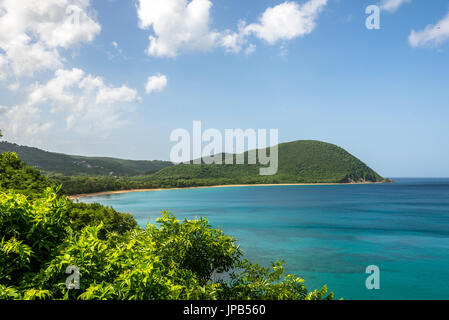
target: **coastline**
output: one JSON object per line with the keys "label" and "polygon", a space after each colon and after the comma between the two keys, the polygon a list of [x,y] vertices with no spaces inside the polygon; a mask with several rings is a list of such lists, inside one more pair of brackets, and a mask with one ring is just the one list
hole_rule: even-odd
{"label": "coastline", "polygon": [[337,186],[354,185],[377,184],[381,184],[386,182],[352,182],[350,183],[292,183],[270,184],[245,184],[225,185],[203,186],[192,187],[174,188],[163,188],[141,189],[120,190],[114,191],[108,191],[92,193],[73,195],[67,197],[72,201],[84,198],[108,195],[121,194],[141,192],[150,192],[155,191],[174,190],[194,189],[213,188],[219,188],[242,187],[254,187],[277,186]]}

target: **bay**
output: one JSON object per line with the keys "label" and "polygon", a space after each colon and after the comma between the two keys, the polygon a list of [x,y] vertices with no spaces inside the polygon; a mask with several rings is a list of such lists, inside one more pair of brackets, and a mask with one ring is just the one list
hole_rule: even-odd
{"label": "bay", "polygon": [[[131,213],[143,228],[148,221],[154,224],[162,209],[171,211],[179,218],[206,217],[212,225],[235,237],[249,259],[268,267],[273,260],[286,260],[286,271],[305,278],[307,288],[318,288],[325,284],[335,293],[337,298],[352,299],[449,299],[449,179],[410,179],[395,179],[395,184],[312,186],[259,186],[170,190],[117,194],[83,198],[83,202],[89,203],[96,202],[112,207],[119,211]],[[369,264],[380,267],[380,290],[368,290],[364,284],[368,275],[364,271]]]}

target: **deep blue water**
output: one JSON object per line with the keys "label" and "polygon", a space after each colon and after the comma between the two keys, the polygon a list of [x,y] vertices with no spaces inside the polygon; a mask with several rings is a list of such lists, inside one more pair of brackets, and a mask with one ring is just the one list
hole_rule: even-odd
{"label": "deep blue water", "polygon": [[[243,187],[173,190],[123,194],[84,198],[83,202],[97,202],[113,207],[119,211],[132,213],[142,227],[149,221],[154,223],[161,209],[168,209],[181,218],[207,217],[213,226],[220,227],[227,233],[237,238],[248,258],[268,267],[271,260],[286,260],[287,271],[303,277],[309,288],[318,288],[325,284],[339,297],[347,299],[449,299],[449,179],[397,179],[395,184],[365,185]],[[365,286],[365,268],[369,265],[377,265],[380,269],[380,290],[367,290]]]}

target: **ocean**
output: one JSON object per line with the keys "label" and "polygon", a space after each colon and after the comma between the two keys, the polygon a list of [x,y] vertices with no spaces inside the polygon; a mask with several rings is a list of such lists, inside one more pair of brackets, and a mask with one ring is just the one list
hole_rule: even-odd
{"label": "ocean", "polygon": [[[170,211],[180,218],[206,217],[212,225],[235,237],[249,259],[264,266],[270,266],[270,261],[282,260],[286,262],[286,271],[304,278],[309,289],[321,288],[325,283],[337,298],[352,299],[449,299],[449,179],[422,179],[402,178],[391,184],[312,186],[280,186],[212,188],[156,191],[98,196],[81,199],[87,203],[97,202],[114,208],[119,211],[131,213],[143,228],[148,222],[154,223],[163,208]],[[380,288],[368,290],[365,284],[367,278],[366,267],[376,265],[380,271]]]}

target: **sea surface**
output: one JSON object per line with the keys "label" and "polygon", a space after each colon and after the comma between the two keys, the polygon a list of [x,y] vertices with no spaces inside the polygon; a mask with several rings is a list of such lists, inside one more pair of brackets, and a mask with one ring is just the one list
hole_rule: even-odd
{"label": "sea surface", "polygon": [[[207,217],[214,227],[219,227],[237,239],[249,259],[268,267],[271,260],[286,260],[288,272],[303,277],[308,288],[318,288],[326,284],[337,298],[352,299],[449,299],[449,179],[411,179],[395,179],[395,184],[324,186],[283,186],[243,187],[169,190],[99,196],[81,199],[85,203],[98,202],[124,212],[132,213],[142,227],[149,221],[154,224],[162,209],[170,210],[179,218]],[[371,264],[380,268],[380,290],[367,290],[365,283],[367,278],[366,269]]]}

